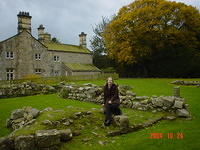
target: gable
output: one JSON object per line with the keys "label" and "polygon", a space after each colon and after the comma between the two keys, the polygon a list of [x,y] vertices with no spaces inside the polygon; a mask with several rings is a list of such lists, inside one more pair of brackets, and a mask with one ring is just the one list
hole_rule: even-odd
{"label": "gable", "polygon": [[12,39],[17,37],[20,33],[19,33],[15,35],[2,41],[0,41],[0,45],[1,44]]}
{"label": "gable", "polygon": [[17,38],[23,34],[30,36],[31,38],[37,42],[42,46],[46,48],[48,48],[46,46],[33,36],[32,35],[32,34],[25,30],[21,31],[23,32],[18,33],[15,35],[11,37],[0,42],[0,44],[4,43],[11,40],[15,38]]}

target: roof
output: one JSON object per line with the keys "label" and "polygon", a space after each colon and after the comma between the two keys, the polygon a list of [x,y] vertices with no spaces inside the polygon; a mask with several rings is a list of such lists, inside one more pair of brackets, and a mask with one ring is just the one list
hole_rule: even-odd
{"label": "roof", "polygon": [[48,43],[43,43],[41,42],[33,36],[32,35],[32,34],[25,30],[22,31],[22,32],[18,33],[15,35],[9,38],[2,41],[0,41],[0,43],[2,43],[13,38],[17,36],[23,32],[25,32],[27,33],[33,38],[49,50],[52,51],[56,51],[69,52],[80,53],[91,54],[91,51],[89,49],[85,49],[79,46],[67,44],[56,43],[52,42]]}
{"label": "roof", "polygon": [[96,72],[100,72],[101,70],[97,68],[97,67],[92,64],[87,64],[73,63],[65,63],[63,64],[71,70],[74,71],[89,71]]}
{"label": "roof", "polygon": [[47,48],[46,46],[37,39],[30,33],[26,30],[22,30],[24,31],[18,33],[13,36],[2,41],[0,41],[0,43],[6,42],[7,41],[15,37],[16,37],[24,32],[28,34],[34,39],[37,41],[43,46]]}
{"label": "roof", "polygon": [[87,49],[82,48],[79,46],[66,44],[54,43],[50,42],[52,43],[44,43],[44,45],[49,49],[47,50],[58,51],[70,52],[81,53],[86,53],[91,54],[91,52]]}

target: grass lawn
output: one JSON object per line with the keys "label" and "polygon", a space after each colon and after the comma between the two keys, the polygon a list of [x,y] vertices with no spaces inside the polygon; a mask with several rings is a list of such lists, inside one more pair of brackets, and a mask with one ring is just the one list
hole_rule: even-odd
{"label": "grass lawn", "polygon": [[[189,86],[181,86],[181,96],[185,98],[189,104],[189,108],[194,120],[177,119],[176,121],[162,121],[152,127],[132,133],[115,137],[99,137],[91,136],[93,139],[86,144],[80,140],[85,137],[90,136],[89,132],[91,131],[93,126],[86,128],[83,135],[75,137],[73,140],[63,145],[61,149],[63,150],[68,149],[106,149],[110,150],[117,149],[122,150],[126,149],[130,150],[134,149],[138,150],[145,149],[152,150],[161,149],[168,150],[166,149],[174,150],[172,149],[190,150],[194,150],[199,149],[200,145],[199,141],[200,135],[200,106],[199,102],[200,96],[200,88]],[[10,113],[13,109],[21,108],[24,106],[31,106],[35,108],[42,109],[47,107],[51,107],[55,109],[65,109],[69,105],[82,108],[86,110],[93,108],[100,108],[101,106],[95,104],[83,102],[72,100],[64,100],[58,97],[54,94],[50,95],[41,95],[25,97],[18,98],[0,99],[0,136],[4,136],[11,132],[5,128],[5,120],[9,117]],[[176,79],[120,79],[115,82],[121,85],[129,85],[133,86],[133,90],[136,94],[140,96],[163,95],[172,95],[172,89],[175,85],[168,84]],[[127,114],[130,118],[131,123],[137,123],[142,122],[155,117],[162,115],[161,113],[152,114],[151,112],[136,111],[129,109],[123,109],[123,112]],[[149,139],[151,133],[163,133],[163,138],[159,139]],[[89,81],[91,83],[102,85],[106,82],[102,80],[96,81]],[[99,140],[103,140],[105,139],[109,142],[103,146],[98,143]],[[167,133],[173,133],[174,137],[168,140]],[[99,122],[103,121],[103,115],[96,114],[99,118]],[[182,133],[184,137],[181,139],[177,139],[177,134]],[[88,83],[88,81],[79,81],[78,84]],[[99,128],[99,132],[103,132],[103,130]],[[95,124],[97,127],[100,124]],[[200,80],[200,79],[192,79],[195,80]],[[191,78],[186,80],[192,80]],[[104,130],[109,130],[109,128]]]}

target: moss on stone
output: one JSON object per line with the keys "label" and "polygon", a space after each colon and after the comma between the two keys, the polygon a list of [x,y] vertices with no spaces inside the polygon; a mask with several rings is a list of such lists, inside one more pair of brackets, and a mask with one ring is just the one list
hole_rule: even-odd
{"label": "moss on stone", "polygon": [[46,43],[43,45],[47,46],[48,50],[60,51],[71,52],[83,53],[87,53],[90,54],[91,52],[87,49],[85,49],[79,46],[66,44],[52,43]]}
{"label": "moss on stone", "polygon": [[71,70],[76,71],[101,71],[99,69],[92,64],[87,64],[73,63],[64,63],[66,67],[67,67]]}

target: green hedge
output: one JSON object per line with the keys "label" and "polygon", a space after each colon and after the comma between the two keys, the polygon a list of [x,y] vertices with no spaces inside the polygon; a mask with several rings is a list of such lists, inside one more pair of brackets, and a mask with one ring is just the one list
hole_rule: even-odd
{"label": "green hedge", "polygon": [[115,80],[119,78],[119,75],[116,73],[101,73],[103,74],[91,75],[86,75],[70,76],[66,76],[50,77],[33,78],[27,79],[20,79],[8,81],[0,81],[0,86],[11,84],[16,84],[24,82],[32,82],[42,84],[46,84],[51,85],[56,84],[60,82],[65,82],[63,81],[68,82],[74,81],[89,80],[98,80],[105,79],[111,76]]}

